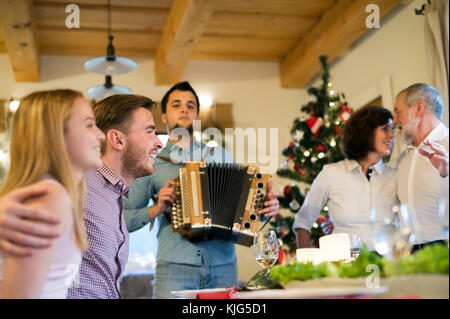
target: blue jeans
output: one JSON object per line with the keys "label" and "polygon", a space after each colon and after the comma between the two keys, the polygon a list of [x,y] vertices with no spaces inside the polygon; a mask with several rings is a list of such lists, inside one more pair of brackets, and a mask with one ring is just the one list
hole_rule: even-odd
{"label": "blue jeans", "polygon": [[163,262],[158,262],[155,271],[155,278],[153,284],[153,298],[158,299],[176,298],[171,291],[204,289],[229,287],[238,283],[237,277],[237,267],[235,263],[215,266],[196,266],[192,265]]}

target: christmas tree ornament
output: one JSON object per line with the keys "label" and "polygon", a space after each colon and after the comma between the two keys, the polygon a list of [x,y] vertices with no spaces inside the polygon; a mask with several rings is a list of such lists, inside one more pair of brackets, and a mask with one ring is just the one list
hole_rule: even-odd
{"label": "christmas tree ornament", "polygon": [[312,117],[307,120],[307,124],[311,131],[315,136],[318,136],[319,132],[323,122],[323,119],[320,117]]}
{"label": "christmas tree ornament", "polygon": [[307,172],[303,167],[299,167],[298,171],[300,174],[301,178],[305,179],[307,176]]}
{"label": "christmas tree ornament", "polygon": [[280,165],[280,169],[288,169],[289,165],[289,161],[287,160],[283,161],[282,162]]}
{"label": "christmas tree ornament", "polygon": [[296,130],[292,135],[293,140],[297,141],[297,142],[301,141],[304,135],[304,132],[300,130]]}
{"label": "christmas tree ornament", "polygon": [[336,136],[340,136],[341,134],[341,129],[337,124],[334,128],[334,132]]}
{"label": "christmas tree ornament", "polygon": [[289,204],[289,208],[290,206],[291,210],[295,211],[299,211],[298,210],[300,207],[300,203],[295,199],[293,199]]}
{"label": "christmas tree ornament", "polygon": [[291,187],[290,185],[286,185],[283,190],[283,193],[285,197],[289,197],[291,194]]}
{"label": "christmas tree ornament", "polygon": [[347,106],[347,103],[344,103],[341,108],[341,109],[339,113],[339,117],[344,124],[346,124],[346,123],[350,117],[352,112],[352,109]]}
{"label": "christmas tree ornament", "polygon": [[319,144],[321,145],[318,145],[316,149],[317,149],[318,152],[324,152],[325,150],[325,146],[323,144]]}

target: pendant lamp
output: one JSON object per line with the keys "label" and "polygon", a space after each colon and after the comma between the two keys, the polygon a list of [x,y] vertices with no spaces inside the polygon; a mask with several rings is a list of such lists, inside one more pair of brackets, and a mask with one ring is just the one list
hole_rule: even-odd
{"label": "pendant lamp", "polygon": [[110,0],[108,0],[108,14],[107,18],[108,30],[108,36],[109,42],[107,46],[106,56],[99,57],[93,58],[84,63],[84,67],[87,71],[100,74],[109,75],[114,75],[127,73],[136,69],[138,64],[133,60],[125,57],[115,56],[115,49],[113,45],[113,38],[111,27],[111,7]]}
{"label": "pendant lamp", "polygon": [[112,81],[112,77],[110,75],[106,75],[105,78],[105,84],[91,87],[85,91],[86,95],[92,98],[97,99],[103,99],[109,96],[117,94],[130,94],[131,90],[128,88],[123,86],[117,85],[113,85]]}

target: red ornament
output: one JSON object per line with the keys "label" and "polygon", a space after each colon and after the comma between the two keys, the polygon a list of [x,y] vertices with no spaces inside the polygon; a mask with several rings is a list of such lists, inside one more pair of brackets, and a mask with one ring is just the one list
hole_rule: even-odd
{"label": "red ornament", "polygon": [[324,152],[325,150],[325,146],[321,144],[322,145],[318,145],[317,147],[317,151],[320,152]]}
{"label": "red ornament", "polygon": [[290,152],[288,155],[289,159],[293,159],[293,152]]}
{"label": "red ornament", "polygon": [[292,140],[289,144],[289,148],[290,146],[291,148],[295,146],[293,145],[295,145],[293,141]]}
{"label": "red ornament", "polygon": [[291,195],[290,190],[291,192],[291,187],[292,186],[288,185],[284,187],[283,192],[283,193],[285,197],[289,197]]}
{"label": "red ornament", "polygon": [[294,167],[294,170],[299,173],[300,173],[301,178],[305,178],[307,177],[307,173],[305,169],[301,166],[296,164]]}
{"label": "red ornament", "polygon": [[326,217],[321,215],[321,216],[318,217],[317,221],[319,225],[328,220],[327,219]]}
{"label": "red ornament", "polygon": [[318,136],[319,132],[323,122],[323,119],[320,117],[311,117],[306,121],[308,126],[313,134],[316,136]]}
{"label": "red ornament", "polygon": [[341,129],[340,127],[336,125],[334,128],[334,131],[336,136],[340,136],[341,134]]}
{"label": "red ornament", "polygon": [[347,106],[347,103],[344,103],[341,108],[340,113],[339,111],[339,116],[341,120],[344,124],[347,122],[351,115],[352,111],[352,109]]}

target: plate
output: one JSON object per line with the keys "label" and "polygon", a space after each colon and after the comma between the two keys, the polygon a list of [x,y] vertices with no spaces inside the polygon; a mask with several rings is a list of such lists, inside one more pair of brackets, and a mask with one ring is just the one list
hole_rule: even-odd
{"label": "plate", "polygon": [[227,292],[230,290],[227,288],[215,288],[213,289],[209,289],[191,290],[173,291],[171,292],[175,297],[189,299],[196,299],[198,293],[216,293]]}
{"label": "plate", "polygon": [[313,288],[304,288],[282,289],[274,289],[240,292],[236,293],[235,297],[239,299],[280,299],[325,298],[365,295],[375,295],[383,293],[387,291],[389,287],[384,286],[377,288],[355,287],[335,287]]}

